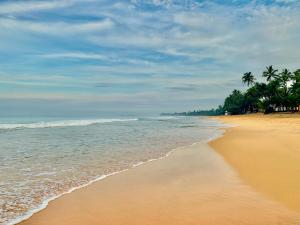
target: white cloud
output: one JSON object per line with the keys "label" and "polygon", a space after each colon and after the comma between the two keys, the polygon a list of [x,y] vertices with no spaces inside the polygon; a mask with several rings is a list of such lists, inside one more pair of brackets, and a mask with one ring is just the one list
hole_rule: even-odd
{"label": "white cloud", "polygon": [[285,4],[294,3],[299,3],[300,1],[300,0],[275,0],[276,2],[281,3],[287,3]]}
{"label": "white cloud", "polygon": [[[57,13],[62,16],[60,21],[39,17],[32,21],[18,18],[14,19],[0,19],[0,36],[11,37],[0,41],[7,46],[26,40],[32,38],[34,44],[30,46],[21,46],[20,52],[26,52],[27,56],[43,56],[42,64],[46,65],[47,59],[54,66],[53,70],[58,74],[71,74],[66,81],[49,81],[50,85],[62,87],[78,87],[78,92],[82,91],[83,97],[78,94],[68,96],[62,94],[54,97],[78,99],[100,98],[89,93],[91,87],[96,83],[110,83],[123,85],[134,84],[138,81],[146,84],[145,90],[140,88],[137,95],[117,95],[115,90],[108,93],[107,101],[117,99],[135,99],[141,102],[143,97],[156,100],[171,98],[181,100],[208,98],[217,98],[221,99],[234,88],[241,88],[240,77],[243,72],[251,71],[259,76],[266,65],[272,64],[280,68],[287,67],[292,70],[299,66],[300,50],[300,8],[278,5],[262,5],[258,3],[251,3],[238,6],[220,5],[209,1],[197,8],[186,10],[174,7],[159,7],[170,4],[166,1],[154,1],[148,0],[147,4],[152,2],[159,9],[153,11],[140,7],[142,1],[120,2],[98,4],[89,4],[81,3],[61,14]],[[61,63],[55,68],[57,62],[63,60],[51,60],[56,59],[76,59],[77,64],[65,66]],[[14,81],[20,85],[42,84],[48,82],[36,80],[29,82],[23,79]],[[38,66],[38,57],[28,63],[29,67]],[[42,50],[34,45],[36,40],[41,44],[45,44],[47,48]],[[191,85],[198,86],[188,93],[184,92],[185,88]],[[50,36],[42,41],[37,33]],[[156,90],[159,96],[151,92],[152,87]],[[180,94],[176,93],[176,88],[183,90]],[[19,65],[26,67],[26,63],[22,61]],[[67,48],[56,43],[67,44]],[[11,10],[11,12],[23,12],[19,10]],[[59,42],[63,34],[63,42]],[[31,10],[27,4],[27,11]],[[48,70],[42,66],[41,70]],[[47,95],[51,99],[51,92]],[[45,9],[50,6],[43,5]],[[95,62],[88,59],[100,61]]]}
{"label": "white cloud", "polygon": [[32,11],[51,10],[49,9],[61,8],[69,6],[73,4],[73,3],[74,2],[70,1],[60,0],[62,1],[19,1],[17,2],[11,1],[3,3],[0,3],[0,14],[4,14],[21,13]]}
{"label": "white cloud", "polygon": [[66,52],[62,53],[53,53],[40,55],[45,58],[66,58],[83,59],[95,59],[102,60],[107,59],[107,57],[103,55],[99,54],[92,53],[74,52]]}
{"label": "white cloud", "polygon": [[27,31],[43,33],[53,35],[63,35],[77,33],[86,33],[88,34],[92,32],[100,32],[106,30],[111,29],[114,25],[113,21],[109,19],[99,20],[101,21],[85,22],[76,23],[56,22],[38,22],[21,20],[9,19],[0,19],[0,25],[3,29],[12,30],[10,31],[17,30],[23,30]]}
{"label": "white cloud", "polygon": [[0,2],[0,14],[9,15],[14,14],[12,15],[25,13],[39,11],[37,12],[44,11],[63,8],[70,7],[76,4],[83,3],[95,2],[99,0],[45,0],[41,1],[35,0],[25,0],[23,1],[12,1]]}

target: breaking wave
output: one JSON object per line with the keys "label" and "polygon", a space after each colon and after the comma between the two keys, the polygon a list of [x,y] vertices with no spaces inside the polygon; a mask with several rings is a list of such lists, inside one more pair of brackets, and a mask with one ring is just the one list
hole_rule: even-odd
{"label": "breaking wave", "polygon": [[13,124],[8,123],[4,124],[0,124],[0,129],[11,129],[30,128],[32,129],[37,128],[44,128],[59,127],[78,126],[86,126],[96,124],[118,122],[137,121],[138,119],[133,118],[135,119],[98,119],[78,120],[64,120],[58,121],[44,122],[24,123],[11,123]]}

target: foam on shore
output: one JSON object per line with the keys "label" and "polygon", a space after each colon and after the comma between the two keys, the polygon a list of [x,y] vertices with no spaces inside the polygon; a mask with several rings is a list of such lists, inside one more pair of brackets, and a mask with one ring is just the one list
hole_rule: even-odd
{"label": "foam on shore", "polygon": [[77,186],[79,187],[74,187],[69,190],[58,195],[48,199],[42,202],[39,206],[34,209],[29,211],[24,215],[9,222],[5,225],[14,225],[19,223],[29,218],[36,213],[46,208],[50,202],[66,194],[69,194],[76,190],[86,187],[94,183],[102,180],[108,177],[127,171],[130,169],[141,166],[142,165],[153,161],[160,160],[171,155],[173,152],[187,147],[196,145],[202,143],[207,143],[212,140],[222,136],[223,131],[221,131],[217,133],[219,134],[215,134],[210,138],[204,141],[198,142],[193,143],[187,146],[179,147],[171,150],[164,155],[158,158],[153,158],[149,159],[146,161],[141,161],[134,164],[129,168],[119,171],[114,172],[109,174],[99,176],[98,178],[94,179],[83,185]]}

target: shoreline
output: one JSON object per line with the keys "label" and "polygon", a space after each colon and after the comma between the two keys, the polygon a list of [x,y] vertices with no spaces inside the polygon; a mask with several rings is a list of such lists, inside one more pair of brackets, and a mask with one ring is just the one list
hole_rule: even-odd
{"label": "shoreline", "polygon": [[118,171],[107,174],[102,175],[86,183],[77,187],[74,187],[69,190],[62,193],[58,195],[45,200],[38,206],[36,208],[29,211],[25,214],[22,216],[11,221],[4,225],[13,225],[22,224],[22,222],[27,220],[29,219],[37,213],[41,211],[46,209],[49,204],[59,198],[72,193],[77,190],[79,190],[100,181],[111,176],[119,174],[135,168],[154,161],[163,159],[170,156],[174,151],[177,151],[183,148],[189,147],[198,144],[203,143],[208,144],[209,142],[222,136],[224,132],[222,132],[222,133],[214,135],[214,136],[206,140],[202,141],[198,141],[188,145],[184,146],[177,147],[169,151],[162,156],[157,158],[151,158],[147,160],[142,162],[138,162],[132,165],[128,168]]}
{"label": "shoreline", "polygon": [[300,212],[300,179],[298,179],[300,171],[300,114],[273,114],[269,115],[257,114],[250,114],[250,115],[214,117],[221,122],[238,125],[233,127],[227,128],[223,136],[210,142],[209,145],[216,150],[233,169],[238,173],[239,177],[257,191],[272,199],[285,205],[291,209]]}
{"label": "shoreline", "polygon": [[[47,190],[46,194],[41,194],[37,197],[33,196],[25,199],[29,199],[27,206],[31,206],[30,208],[24,207],[22,209],[23,202],[18,200],[22,200],[24,195],[19,195],[22,197],[17,197],[16,201],[10,201],[10,199],[4,202],[3,214],[1,213],[0,224],[6,225],[10,225],[17,224],[29,218],[38,212],[45,209],[50,202],[55,200],[59,198],[64,195],[72,193],[74,191],[85,187],[110,176],[123,172],[127,170],[146,163],[163,158],[167,156],[174,150],[178,148],[183,147],[187,144],[194,144],[196,140],[198,143],[199,139],[193,138],[189,139],[183,143],[179,142],[166,147],[162,142],[162,147],[158,146],[158,152],[153,151],[144,155],[144,157],[132,157],[129,161],[124,163],[124,166],[117,167],[117,166],[110,170],[106,170],[92,174],[96,176],[85,176],[89,178],[85,178],[83,182],[71,183],[71,185],[67,185],[60,189],[61,191],[54,192],[56,187],[53,188],[53,192]],[[59,126],[63,125],[67,127],[78,126],[85,125],[89,126],[91,121],[94,123],[96,121],[104,123],[107,119],[96,119],[72,120],[67,120],[57,120],[51,122],[51,127],[47,122],[33,122],[28,124],[33,125],[42,125],[42,127],[36,126],[30,128],[22,125],[27,123],[20,123],[13,124],[14,127],[17,126],[16,131],[25,129],[33,132],[35,128],[49,128],[56,127],[59,121]],[[172,120],[178,119],[174,117],[163,118],[151,117],[140,118],[130,119],[126,119],[126,121],[132,121],[141,120],[150,121],[150,123],[159,121]],[[112,120],[118,120],[118,122],[123,122],[125,119],[108,119],[110,123],[115,121]],[[5,125],[5,129],[14,132],[16,128],[10,128]],[[27,188],[30,192],[34,193],[34,190]],[[42,181],[43,179],[38,178],[37,181]],[[4,195],[4,200],[8,196]],[[12,195],[17,195],[17,193],[13,193]],[[5,206],[11,203],[12,202],[12,204],[8,206]],[[166,127],[168,130],[169,128],[167,125]],[[100,176],[97,174],[104,174]],[[8,194],[10,194],[9,189],[8,190]],[[50,193],[53,195],[47,195]],[[48,124],[47,126],[44,126],[46,124]],[[18,210],[20,208],[23,210]],[[29,203],[33,202],[33,204]],[[40,198],[38,197],[43,196]]]}
{"label": "shoreline", "polygon": [[[140,165],[101,180],[62,196],[50,202],[46,208],[36,213],[28,219],[17,224],[24,225],[44,225],[44,220],[53,225],[62,225],[103,224],[114,225],[129,224],[136,225],[145,223],[162,225],[171,224],[202,224],[221,225],[231,223],[253,225],[278,224],[299,224],[300,215],[279,204],[270,201],[252,190],[237,178],[235,173],[211,147],[206,143],[200,142],[194,143],[188,146],[177,148],[166,156]],[[235,210],[239,210],[239,215],[234,214]]]}
{"label": "shoreline", "polygon": [[[150,159],[144,162],[139,162],[126,169],[114,172],[108,174],[102,175],[97,178],[92,180],[85,184],[77,187],[74,187],[69,190],[58,195],[48,199],[44,201],[38,206],[34,209],[29,211],[24,215],[4,225],[13,225],[20,224],[24,221],[29,219],[37,213],[45,209],[46,209],[50,202],[54,201],[59,198],[65,195],[70,194],[75,191],[89,186],[96,182],[98,182],[108,177],[121,173],[140,166],[146,163],[148,163],[156,160],[160,160],[164,158],[169,156],[172,152],[176,150],[178,148],[175,148],[166,153],[164,156],[157,158]],[[192,145],[196,143],[191,144]]]}
{"label": "shoreline", "polygon": [[137,167],[133,165],[131,168],[126,169],[119,171],[114,172],[109,174],[99,176],[99,177],[93,180],[92,180],[85,184],[77,187],[74,187],[69,190],[58,195],[43,201],[40,205],[36,207],[36,208],[29,211],[24,215],[19,218],[16,219],[11,221],[4,225],[14,225],[19,224],[26,220],[31,218],[35,214],[45,209],[46,209],[50,202],[54,201],[59,198],[65,195],[73,193],[75,191],[93,184],[94,183],[102,180],[108,177],[124,172],[132,168]]}

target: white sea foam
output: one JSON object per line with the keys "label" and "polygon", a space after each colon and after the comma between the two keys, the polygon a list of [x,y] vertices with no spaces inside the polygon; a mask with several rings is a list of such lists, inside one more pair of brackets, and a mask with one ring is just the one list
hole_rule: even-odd
{"label": "white sea foam", "polygon": [[102,175],[99,177],[93,180],[92,180],[85,184],[77,187],[71,188],[71,189],[56,196],[54,196],[44,201],[37,207],[29,211],[23,215],[16,218],[16,219],[10,221],[5,225],[14,225],[23,221],[29,218],[34,214],[46,208],[50,202],[66,194],[72,193],[74,191],[87,186],[93,183],[108,177],[114,175],[128,170],[129,169],[125,169],[123,170],[111,173],[106,175]]}
{"label": "white sea foam", "polygon": [[[73,192],[73,191],[89,185],[95,182],[103,179],[109,176],[120,173],[121,172],[127,171],[130,167],[127,169],[116,172],[111,173],[106,175],[102,175],[97,178],[92,180],[85,184],[77,187],[72,188],[68,191],[60,194],[56,196],[51,197],[44,201],[40,205],[24,214],[19,216],[13,220],[11,220],[5,224],[8,225],[12,225],[20,222],[23,220],[27,219],[33,215],[35,213],[47,207],[48,203],[53,200],[65,194]],[[135,161],[137,162],[132,164],[131,168],[142,166],[143,164],[158,160],[169,156],[172,152],[181,148],[184,148],[184,146],[180,147],[178,147],[173,149],[167,153],[166,154],[162,154],[161,157],[151,158],[147,160],[143,161]],[[117,119],[103,119],[99,120],[92,120],[94,121],[88,120],[91,122],[88,124],[101,123],[114,122],[119,121],[117,122],[127,121],[142,120],[140,119],[121,119],[123,120]],[[224,131],[220,130],[217,133],[213,132],[208,139],[197,142],[190,145],[191,146],[195,145],[199,143],[204,143],[221,136],[223,132]],[[88,125],[85,119],[85,124],[83,125],[78,125],[78,120],[76,124],[77,125],[67,125],[70,126],[83,126]],[[67,122],[65,121],[58,121],[61,122]],[[12,128],[5,128],[8,129],[14,129]],[[68,120],[69,123],[72,120]],[[53,126],[53,124],[55,122],[51,122]],[[173,119],[171,118],[165,118],[168,119]],[[1,126],[0,124],[0,128],[1,130]],[[35,128],[37,127],[32,127]]]}
{"label": "white sea foam", "polygon": [[180,117],[170,116],[159,116],[155,117],[142,117],[137,120],[146,121],[164,121],[173,120],[180,119]]}
{"label": "white sea foam", "polygon": [[0,124],[0,129],[9,129],[28,128],[32,128],[30,129],[37,128],[44,128],[59,127],[78,126],[86,126],[90,125],[103,123],[120,122],[132,121],[136,121],[139,120],[135,118],[133,119],[99,119],[79,120],[64,120],[58,121],[44,122],[24,123],[14,123],[10,124],[8,123],[4,124]]}
{"label": "white sea foam", "polygon": [[[36,213],[46,208],[50,202],[66,194],[69,194],[76,190],[83,188],[92,184],[96,182],[104,179],[113,175],[114,175],[130,170],[130,166],[129,168],[114,172],[104,175],[102,175],[97,178],[90,181],[85,184],[75,187],[74,187],[67,191],[43,201],[40,205],[24,214],[12,220],[5,224],[6,225],[14,225],[19,223],[29,218]],[[186,146],[179,147],[172,149],[168,152],[160,157],[156,158],[152,158],[145,161],[141,161],[137,163],[132,165],[131,168],[139,167],[140,166],[144,164],[163,159],[164,158],[169,157],[174,151],[179,150],[186,147],[195,145],[203,142],[199,141],[201,142],[196,142]]]}
{"label": "white sea foam", "polygon": [[[69,194],[76,190],[83,188],[103,179],[129,170],[130,168],[114,172],[106,175],[102,175],[96,179],[92,180],[85,184],[77,187],[72,188],[69,190],[56,196],[55,196],[44,201],[37,207],[20,216],[13,220],[9,221],[6,225],[14,225],[19,223],[29,218],[36,213],[46,208],[50,202],[66,194]],[[152,158],[143,162],[139,162],[135,164],[133,164],[131,168],[139,167],[140,166],[144,164],[149,163],[153,161],[160,160],[164,158],[168,157],[175,151],[181,149],[185,147],[192,146],[202,143],[206,143],[207,141],[202,142],[200,141],[201,142],[196,142],[191,144],[187,146],[179,147],[171,150],[162,156],[157,158]],[[215,136],[213,139],[218,137],[219,136]]]}

